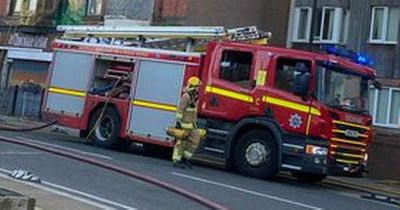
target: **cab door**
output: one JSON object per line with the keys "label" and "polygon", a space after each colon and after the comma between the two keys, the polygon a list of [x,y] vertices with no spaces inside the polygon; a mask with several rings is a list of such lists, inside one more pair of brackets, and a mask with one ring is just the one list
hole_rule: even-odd
{"label": "cab door", "polygon": [[[308,134],[310,117],[310,112],[315,110],[311,108],[311,97],[300,96],[296,93],[295,80],[296,77],[302,74],[307,74],[311,75],[312,61],[307,59],[301,58],[279,56],[274,58],[272,63],[273,71],[273,83],[267,94],[263,99],[275,120],[279,123],[281,128],[288,133],[305,135]],[[309,82],[306,88],[309,89],[310,85]]]}
{"label": "cab door", "polygon": [[202,114],[225,120],[230,120],[234,121],[239,119],[248,115],[257,114],[262,111],[259,105],[262,98],[262,94],[257,85],[264,84],[265,82],[265,77],[259,79],[258,83],[256,78],[264,76],[257,73],[259,69],[260,71],[263,64],[257,57],[257,52],[254,48],[250,49],[238,49],[227,46],[218,48],[215,54],[209,71],[207,77],[206,85],[204,94],[202,97]]}

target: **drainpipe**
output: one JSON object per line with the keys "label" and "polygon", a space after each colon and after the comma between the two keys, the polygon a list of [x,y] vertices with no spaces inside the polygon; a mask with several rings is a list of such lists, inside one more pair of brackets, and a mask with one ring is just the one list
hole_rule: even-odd
{"label": "drainpipe", "polygon": [[313,42],[313,37],[315,29],[315,20],[317,5],[317,0],[313,0],[313,5],[311,13],[312,13],[311,18],[311,25],[309,37],[308,49],[311,53],[312,50]]}

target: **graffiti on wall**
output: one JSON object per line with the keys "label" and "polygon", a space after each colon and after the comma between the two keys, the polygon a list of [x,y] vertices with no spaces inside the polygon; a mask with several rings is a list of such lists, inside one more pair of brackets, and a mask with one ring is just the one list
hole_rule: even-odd
{"label": "graffiti on wall", "polygon": [[37,48],[46,49],[48,45],[49,39],[48,37],[41,35],[31,35],[19,33],[15,33],[11,35],[8,41],[8,44],[13,46],[22,47]]}

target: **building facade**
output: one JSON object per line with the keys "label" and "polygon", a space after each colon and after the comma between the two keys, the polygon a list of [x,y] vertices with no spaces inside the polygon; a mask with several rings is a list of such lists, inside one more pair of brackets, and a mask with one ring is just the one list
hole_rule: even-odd
{"label": "building facade", "polygon": [[[374,61],[373,66],[377,71],[379,79],[383,87],[381,91],[371,88],[369,92],[369,111],[373,117],[376,133],[376,137],[370,152],[370,176],[381,178],[400,178],[400,167],[394,167],[400,165],[400,40],[400,1],[390,0],[292,0],[291,5],[289,26],[290,30],[287,40],[287,46],[298,49],[318,51],[321,45],[330,44],[344,47],[351,50],[364,53]],[[309,41],[312,36],[312,42]]]}
{"label": "building facade", "polygon": [[[187,25],[196,26],[216,26],[235,27],[255,25],[262,30],[272,32],[271,44],[281,46],[286,44],[288,16],[287,17],[290,7],[289,0],[275,0],[271,1],[259,0],[254,0],[250,1],[244,0],[221,0],[217,1],[207,0],[200,1],[196,0],[109,0],[103,2],[99,0],[87,0],[89,6],[95,3],[103,5],[102,7],[92,11],[97,11],[98,17],[103,17],[103,23],[107,25],[120,25],[133,24],[146,25],[183,26]],[[98,23],[102,21],[102,18],[98,18]]]}

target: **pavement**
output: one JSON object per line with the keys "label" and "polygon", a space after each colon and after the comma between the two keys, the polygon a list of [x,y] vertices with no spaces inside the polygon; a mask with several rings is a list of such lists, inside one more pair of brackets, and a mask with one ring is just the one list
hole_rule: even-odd
{"label": "pavement", "polygon": [[[384,201],[388,200],[395,204],[400,206],[400,181],[392,180],[378,180],[367,178],[351,178],[343,177],[329,176],[320,184],[324,185],[328,185],[332,187],[343,188],[360,192],[364,193],[366,197],[370,196],[371,199]],[[2,127],[11,128],[24,128],[40,126],[45,123],[35,121],[12,117],[4,116],[0,116],[0,123]],[[60,135],[71,136],[78,136],[79,132],[75,130],[59,126],[52,126],[35,132],[46,133],[50,133],[54,135],[56,133]],[[1,187],[1,181],[0,184]]]}
{"label": "pavement", "polygon": [[58,209],[59,210],[68,210],[72,209],[79,210],[92,210],[103,209],[81,201],[68,197],[64,194],[48,188],[42,186],[34,183],[18,181],[11,178],[5,175],[1,174],[0,177],[0,186],[5,189],[9,191],[14,192],[21,194],[25,197],[34,198],[36,202],[34,209],[37,210]]}

